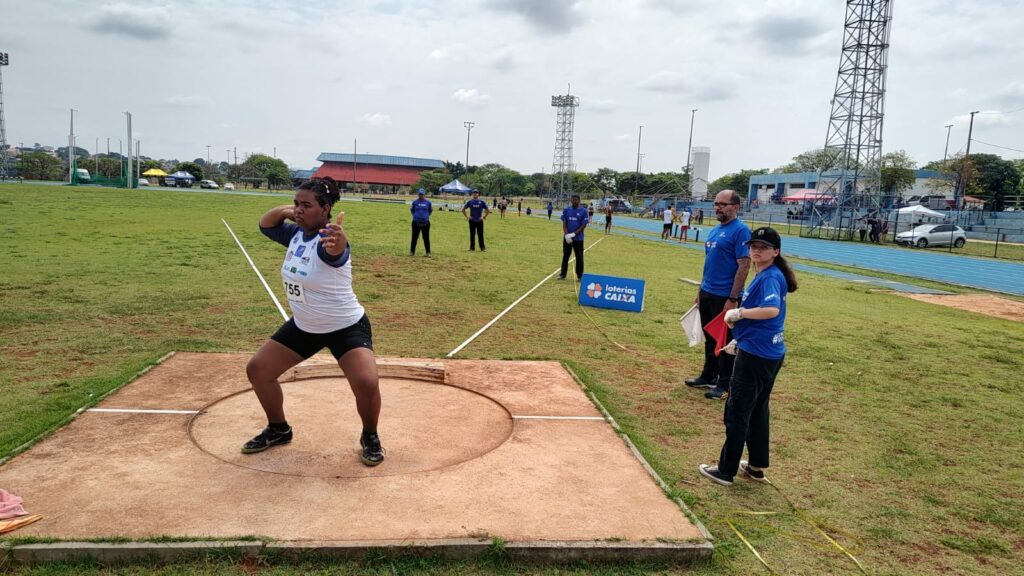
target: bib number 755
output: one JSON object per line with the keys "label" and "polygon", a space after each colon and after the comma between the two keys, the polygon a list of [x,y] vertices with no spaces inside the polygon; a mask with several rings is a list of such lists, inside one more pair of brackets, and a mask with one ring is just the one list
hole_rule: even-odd
{"label": "bib number 755", "polygon": [[302,284],[284,281],[285,292],[289,301],[296,302],[305,303],[303,288]]}

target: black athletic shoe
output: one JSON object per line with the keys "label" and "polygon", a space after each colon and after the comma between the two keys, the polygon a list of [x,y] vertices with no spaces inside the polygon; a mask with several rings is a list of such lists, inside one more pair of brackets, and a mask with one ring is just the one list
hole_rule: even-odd
{"label": "black athletic shoe", "polygon": [[724,476],[719,470],[717,466],[710,466],[702,463],[699,467],[700,473],[711,481],[723,486],[730,486],[734,483],[732,477]]}
{"label": "black athletic shoe", "polygon": [[561,280],[565,280],[566,278],[566,276],[561,275],[556,279]]}
{"label": "black athletic shoe", "polygon": [[704,379],[700,376],[690,379],[686,379],[684,382],[686,386],[694,388],[701,388],[705,389],[712,388],[716,385],[714,383]]}
{"label": "black athletic shoe", "polygon": [[384,452],[378,435],[375,433],[371,434],[365,434],[361,436],[360,443],[362,450],[361,460],[367,466],[375,466],[380,464],[384,458]]}
{"label": "black athletic shoe", "polygon": [[720,400],[724,399],[728,396],[728,392],[724,389],[718,386],[716,386],[704,394],[705,398],[710,399]]}
{"label": "black athletic shoe", "polygon": [[240,451],[245,454],[261,452],[273,446],[286,444],[291,442],[293,434],[290,426],[286,432],[276,432],[268,426],[258,435],[244,444]]}
{"label": "black athletic shoe", "polygon": [[757,482],[765,482],[766,478],[763,470],[754,470],[749,467],[748,461],[742,460],[739,465],[740,475]]}

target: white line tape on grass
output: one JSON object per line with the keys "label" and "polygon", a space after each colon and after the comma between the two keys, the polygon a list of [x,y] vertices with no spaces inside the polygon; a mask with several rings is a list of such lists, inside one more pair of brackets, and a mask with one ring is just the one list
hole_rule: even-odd
{"label": "white line tape on grass", "polygon": [[93,408],[85,410],[88,412],[115,413],[128,413],[151,414],[196,414],[199,412],[195,410],[169,410],[147,409],[131,409],[109,408]]}
{"label": "white line tape on grass", "polygon": [[222,217],[222,221],[225,225],[241,250],[247,260],[258,277],[260,281],[274,302],[285,321],[289,320],[289,317],[274,293],[272,291],[250,257],[242,244],[226,221]]}
{"label": "white line tape on grass", "polygon": [[[446,358],[451,358],[474,340],[518,304],[544,283],[560,271],[560,267],[547,276],[536,285],[516,300],[494,318],[452,351],[447,354]],[[603,240],[603,236],[583,251],[585,252]],[[570,263],[574,261],[575,257],[570,259]]]}

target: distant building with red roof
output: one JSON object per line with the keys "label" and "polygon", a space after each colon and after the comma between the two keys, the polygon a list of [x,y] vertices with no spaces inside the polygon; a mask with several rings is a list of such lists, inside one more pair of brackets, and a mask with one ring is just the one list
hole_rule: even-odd
{"label": "distant building with red roof", "polygon": [[444,164],[441,160],[395,156],[362,154],[321,153],[316,160],[323,163],[314,173],[313,177],[322,177],[329,176],[348,188],[357,188],[378,191],[396,192],[403,187],[410,187],[420,179],[421,172],[433,169],[444,169]]}

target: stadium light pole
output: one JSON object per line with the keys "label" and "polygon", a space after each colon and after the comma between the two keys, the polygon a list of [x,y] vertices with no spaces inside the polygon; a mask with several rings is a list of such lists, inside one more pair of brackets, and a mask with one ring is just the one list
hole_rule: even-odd
{"label": "stadium light pole", "polygon": [[74,183],[74,138],[74,117],[75,109],[71,108],[70,111],[70,125],[68,154],[69,164],[69,185]]}
{"label": "stadium light pole", "polygon": [[640,125],[639,128],[638,142],[637,155],[637,165],[634,182],[634,197],[638,196],[638,183],[640,168],[641,145],[643,125]]}
{"label": "stadium light pole", "polygon": [[687,196],[692,199],[692,175],[691,162],[692,140],[695,113],[699,109],[691,109],[691,121],[688,144],[687,155],[686,173],[687,175]]}
{"label": "stadium light pole", "polygon": [[[972,111],[970,114],[969,130],[964,160],[965,161],[964,168],[965,170],[969,161],[970,151],[973,129],[974,116],[981,111]],[[966,186],[966,182],[961,176],[960,180],[960,184],[957,188],[957,193],[954,197],[954,202],[953,209],[958,210],[961,205],[962,199],[965,193]]]}
{"label": "stadium light pole", "polygon": [[464,125],[467,130],[466,158],[466,173],[468,173],[469,163],[470,134],[472,129],[475,125],[475,122],[468,121],[464,121]]}
{"label": "stadium light pole", "polygon": [[210,163],[211,162],[210,153],[211,145],[206,145],[207,151],[207,169],[209,169]]}

